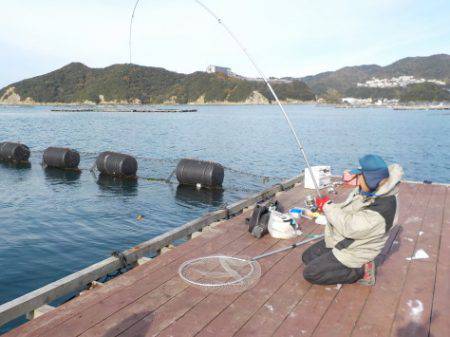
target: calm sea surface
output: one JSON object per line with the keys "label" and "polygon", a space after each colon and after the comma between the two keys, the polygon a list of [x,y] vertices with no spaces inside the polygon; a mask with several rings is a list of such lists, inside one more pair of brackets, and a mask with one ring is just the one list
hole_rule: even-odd
{"label": "calm sea surface", "polygon": [[[233,202],[274,183],[280,178],[287,178],[299,174],[305,165],[282,116],[276,106],[200,106],[196,113],[157,113],[51,112],[49,107],[0,107],[0,141],[19,141],[31,147],[31,168],[19,168],[0,163],[0,304],[108,257],[114,250],[123,250],[178,226],[226,203]],[[388,109],[343,109],[309,106],[287,106],[294,124],[303,139],[306,150],[313,164],[331,164],[335,174],[340,174],[343,169],[357,165],[358,157],[367,153],[382,154],[388,163],[397,162],[404,166],[407,179],[450,182],[450,113],[443,111],[395,111]],[[132,154],[137,157],[139,165],[138,176],[150,178],[166,178],[175,167],[180,158],[189,157],[217,161],[226,167],[223,193],[201,192],[166,184],[139,179],[135,184],[100,178],[88,172],[97,154],[105,149]],[[81,168],[85,169],[80,175],[43,169],[40,165],[43,151],[48,145],[76,148],[82,156]],[[135,218],[139,215],[145,217],[141,222]],[[273,177],[267,182],[260,176]]]}

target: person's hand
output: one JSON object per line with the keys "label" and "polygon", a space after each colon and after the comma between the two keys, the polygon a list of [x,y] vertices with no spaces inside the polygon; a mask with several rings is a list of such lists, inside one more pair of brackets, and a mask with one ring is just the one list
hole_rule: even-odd
{"label": "person's hand", "polygon": [[315,213],[308,209],[305,209],[303,215],[308,218],[312,218],[311,219],[315,217]]}
{"label": "person's hand", "polygon": [[322,213],[323,211],[323,207],[326,203],[330,202],[330,200],[329,196],[326,196],[322,197],[316,197],[315,202],[316,202],[316,206],[318,210],[318,212]]}

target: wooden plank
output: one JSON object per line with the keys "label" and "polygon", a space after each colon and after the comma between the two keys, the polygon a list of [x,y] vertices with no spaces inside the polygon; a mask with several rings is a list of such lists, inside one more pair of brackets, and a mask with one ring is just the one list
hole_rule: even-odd
{"label": "wooden plank", "polygon": [[[423,185],[409,185],[415,188],[409,191],[402,190],[402,193],[407,193],[414,194],[412,201],[408,206],[405,202],[400,201],[400,211],[399,224],[404,228],[398,240],[398,248],[378,271],[376,286],[372,288],[369,296],[352,333],[352,336],[362,337],[367,335],[384,337],[389,335],[391,326],[395,316],[395,309],[400,298],[403,286],[408,270],[408,265],[406,258],[413,254],[416,240],[425,215],[426,209],[432,194],[432,187]],[[389,308],[389,310],[380,310],[380,308]],[[403,195],[400,195],[402,201]]]}
{"label": "wooden plank", "polygon": [[343,285],[339,292],[322,318],[320,323],[313,334],[313,336],[320,337],[345,337],[349,336],[359,315],[368,295],[372,291],[370,287],[358,285],[359,284]]}
{"label": "wooden plank", "polygon": [[390,336],[401,336],[427,337],[429,333],[429,322],[431,314],[431,308],[433,295],[433,291],[435,279],[435,264],[428,262],[423,262],[415,261],[410,263],[408,274],[393,324],[391,330]]}
{"label": "wooden plank", "polygon": [[435,288],[433,298],[433,302],[430,332],[430,336],[437,337],[444,337],[448,336],[450,329],[450,307],[449,303],[450,295],[450,225],[450,188],[447,186],[446,193],[446,201],[444,209],[444,213],[442,226],[440,248],[438,260],[437,264]]}
{"label": "wooden plank", "polygon": [[[140,330],[147,326],[148,320],[151,319],[153,323],[146,332],[146,334],[151,335],[156,333],[164,328],[178,317],[182,315],[190,309],[193,305],[192,299],[195,302],[203,301],[207,294],[197,292],[199,291],[188,287],[188,289],[180,294],[165,306],[153,312],[151,316],[146,317],[143,321],[138,323],[129,330],[124,333],[124,335],[133,335],[136,333],[141,333]],[[288,199],[285,197],[282,201],[285,206],[289,206],[297,202],[301,194],[297,193],[290,193]],[[266,235],[263,239],[259,240],[260,244],[265,244],[266,241],[273,244],[277,241]],[[226,305],[227,301],[221,301],[220,305],[214,307],[217,311],[221,304],[222,305]],[[246,255],[252,255],[257,254],[256,252],[246,252]],[[207,314],[211,314],[212,310],[209,310]],[[124,314],[128,316],[128,311]],[[187,331],[184,331],[184,335],[186,335]],[[232,297],[238,295],[230,295]]]}
{"label": "wooden plank", "polygon": [[[188,336],[203,336],[207,335],[228,336],[232,335],[237,332],[242,325],[250,318],[252,314],[258,310],[274,292],[284,284],[296,272],[299,279],[298,268],[300,264],[298,260],[298,254],[307,247],[300,247],[293,251],[271,256],[261,260],[260,261],[263,271],[262,277],[255,287],[245,292],[225,297],[218,295],[210,295],[198,305],[194,307],[177,321],[158,334],[161,336],[175,336],[179,335]],[[279,242],[274,248],[285,246],[287,242]],[[124,336],[132,336],[132,334],[127,334]]]}
{"label": "wooden plank", "polygon": [[303,263],[298,270],[294,272],[287,282],[279,289],[274,294],[265,304],[261,306],[258,310],[245,325],[244,324],[234,336],[238,337],[252,336],[267,337],[271,336],[295,306],[305,295],[311,287],[312,285],[303,278],[302,275],[304,267]]}
{"label": "wooden plank", "polygon": [[[427,250],[425,251],[430,254],[430,258],[411,262],[408,271],[396,314],[391,330],[391,336],[428,336],[430,325],[431,310],[434,290],[436,266],[437,260],[432,251]],[[425,243],[439,246],[440,236],[440,229],[442,225],[442,217],[445,204],[445,193],[446,188],[442,186],[433,186],[433,194],[427,207],[424,220],[421,229],[422,235],[418,235],[415,251],[422,248],[427,248],[422,245],[421,238],[426,237]]]}
{"label": "wooden plank", "polygon": [[[273,256],[266,258],[265,262],[276,259],[275,264],[260,280],[257,286],[242,294],[229,306],[205,327],[197,336],[212,336],[219,335],[224,337],[234,335],[252,316],[273,294],[277,290],[288,280],[292,274],[298,272],[298,267],[301,262],[300,258],[301,254],[309,245],[299,247],[285,254],[279,254],[285,256]],[[318,226],[315,232],[319,232]],[[302,277],[298,273],[297,277]]]}
{"label": "wooden plank", "polygon": [[[102,336],[104,331],[108,331],[112,334],[119,334],[141,319],[145,319],[147,315],[151,314],[151,320],[155,323],[158,310],[164,303],[163,308],[170,308],[169,312],[180,310],[180,307],[171,305],[172,303],[176,302],[176,298],[186,289],[191,290],[189,301],[193,303],[200,300],[206,295],[195,288],[189,288],[187,284],[180,279],[177,274],[174,277],[157,288],[149,292],[136,301],[131,303],[121,310],[116,312],[92,328],[86,331],[83,335],[90,336]],[[249,249],[254,249],[257,240],[252,236],[248,235],[244,235],[220,250],[221,253],[229,255],[239,254]],[[124,317],[127,317],[126,324],[122,323]],[[261,242],[264,244],[273,244],[273,242]]]}
{"label": "wooden plank", "polygon": [[[160,331],[172,323],[178,317],[183,316],[186,312],[199,303],[204,303],[204,299],[209,295],[199,290],[185,285],[184,286],[185,290],[181,292],[164,306],[144,317],[128,329],[122,329],[120,336],[151,336],[155,335]],[[276,241],[267,236],[257,241],[246,249],[242,251],[242,255],[250,255],[262,253],[274,245]],[[234,294],[230,295],[219,295],[225,303],[229,299],[238,295]],[[183,336],[186,336],[186,332],[183,332]],[[101,334],[102,329],[98,330]],[[88,331],[89,337],[91,335]]]}
{"label": "wooden plank", "polygon": [[415,250],[423,249],[430,257],[427,261],[436,263],[438,258],[440,238],[443,220],[443,214],[447,188],[439,185],[433,188],[434,193],[427,208],[422,228],[418,234],[419,234]]}
{"label": "wooden plank", "polygon": [[323,286],[313,285],[307,293],[293,309],[285,319],[279,326],[273,335],[277,337],[296,336],[311,336],[315,328],[319,323],[321,318],[328,308],[330,303],[336,296],[339,290],[338,286]]}

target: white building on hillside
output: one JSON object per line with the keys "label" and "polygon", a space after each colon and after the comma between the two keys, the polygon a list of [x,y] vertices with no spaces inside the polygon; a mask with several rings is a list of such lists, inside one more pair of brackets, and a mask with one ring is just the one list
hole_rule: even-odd
{"label": "white building on hillside", "polygon": [[342,98],[342,102],[351,105],[365,105],[372,104],[372,98],[366,98],[366,99],[350,97],[344,97],[346,98]]}
{"label": "white building on hillside", "polygon": [[229,76],[233,74],[231,70],[231,68],[226,67],[222,67],[213,65],[209,65],[206,70],[207,73],[221,73],[226,75]]}
{"label": "white building on hillside", "polygon": [[446,85],[446,82],[441,80],[433,79],[416,78],[413,76],[400,76],[398,77],[393,77],[389,79],[387,78],[380,79],[375,77],[369,80],[364,83],[357,83],[357,87],[381,88],[405,87],[411,84],[421,83],[425,83],[427,82],[442,86]]}

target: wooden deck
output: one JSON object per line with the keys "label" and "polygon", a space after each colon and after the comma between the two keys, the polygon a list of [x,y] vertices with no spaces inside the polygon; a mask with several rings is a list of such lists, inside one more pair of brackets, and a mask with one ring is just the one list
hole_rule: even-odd
{"label": "wooden deck", "polygon": [[[275,248],[282,247],[291,242],[275,240],[268,235],[258,240],[247,233],[244,220],[248,212],[219,223],[201,235],[99,287],[89,291],[69,302],[9,332],[4,336],[40,336],[44,337],[97,336],[234,336],[362,336],[419,336],[448,337],[450,333],[450,189],[446,186],[403,183],[401,187],[399,224],[404,228],[393,245],[392,253],[378,271],[376,287],[368,287],[357,285],[331,286],[313,286],[303,279],[300,255],[306,246],[260,260],[263,275],[255,287],[243,293],[228,295],[207,294],[186,285],[177,275],[178,266],[187,259],[219,252],[230,255],[253,256]],[[300,186],[280,194],[276,197],[286,207],[302,205],[306,193]],[[304,223],[304,233],[320,233],[324,228],[312,223]],[[408,260],[418,249],[423,249],[430,257],[422,260]],[[336,199],[343,199],[349,191],[341,189]]]}

